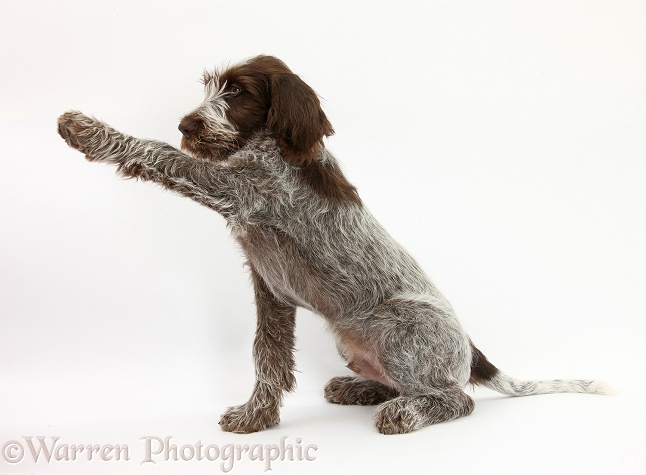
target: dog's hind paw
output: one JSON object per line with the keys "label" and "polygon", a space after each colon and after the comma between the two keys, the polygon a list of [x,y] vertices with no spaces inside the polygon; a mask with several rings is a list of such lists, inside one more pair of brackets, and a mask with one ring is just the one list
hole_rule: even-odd
{"label": "dog's hind paw", "polygon": [[398,395],[397,390],[386,386],[378,382],[350,376],[332,378],[325,387],[324,392],[324,396],[327,401],[338,404],[347,405],[374,405],[382,403]]}

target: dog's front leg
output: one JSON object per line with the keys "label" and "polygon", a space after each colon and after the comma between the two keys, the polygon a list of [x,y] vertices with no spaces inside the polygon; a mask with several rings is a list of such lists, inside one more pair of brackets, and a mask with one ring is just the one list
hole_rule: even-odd
{"label": "dog's front leg", "polygon": [[294,346],[295,307],[280,301],[271,292],[262,278],[252,268],[252,274],[257,312],[257,328],[253,346],[256,380],[253,392],[248,402],[240,406],[229,408],[221,417],[220,424],[223,430],[241,433],[247,433],[259,431],[271,426],[278,424],[283,392],[292,390],[295,385],[294,371],[295,365],[293,354]]}
{"label": "dog's front leg", "polygon": [[230,168],[219,167],[215,164],[196,159],[163,142],[136,138],[122,133],[95,119],[76,111],[70,111],[58,118],[58,132],[68,145],[84,153],[88,161],[106,162],[117,166],[118,173],[126,177],[152,181],[192,199],[215,210],[227,218],[234,213],[238,206],[240,188],[244,186],[244,180]]}
{"label": "dog's front leg", "polygon": [[171,164],[179,159],[192,160],[188,156],[167,144],[157,141],[139,139],[120,132],[100,121],[77,111],[70,111],[58,117],[58,133],[66,142],[69,146],[83,153],[89,161],[105,162],[117,165],[124,176],[146,179],[154,179],[154,174],[164,173],[163,166]]}

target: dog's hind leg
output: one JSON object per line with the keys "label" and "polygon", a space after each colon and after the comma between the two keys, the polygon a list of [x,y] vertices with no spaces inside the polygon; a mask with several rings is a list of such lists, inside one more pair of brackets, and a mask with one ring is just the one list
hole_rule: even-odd
{"label": "dog's hind leg", "polygon": [[377,361],[380,379],[399,392],[398,396],[384,402],[377,408],[375,423],[378,430],[385,434],[407,433],[429,425],[450,420],[470,414],[474,407],[474,401],[461,390],[470,378],[471,348],[469,338],[463,331],[448,304],[440,296],[424,296],[406,295],[390,299],[378,308],[371,317],[366,335],[363,340],[369,346],[365,353],[374,355],[373,361]]}
{"label": "dog's hind leg", "polygon": [[330,402],[345,405],[374,405],[382,403],[398,396],[399,392],[396,390],[379,382],[353,376],[334,377],[325,385],[324,395],[326,400]]}
{"label": "dog's hind leg", "polygon": [[474,401],[458,387],[444,388],[441,392],[434,395],[400,396],[385,402],[378,406],[375,416],[375,424],[379,432],[386,435],[407,433],[429,425],[447,421],[468,415],[474,410]]}

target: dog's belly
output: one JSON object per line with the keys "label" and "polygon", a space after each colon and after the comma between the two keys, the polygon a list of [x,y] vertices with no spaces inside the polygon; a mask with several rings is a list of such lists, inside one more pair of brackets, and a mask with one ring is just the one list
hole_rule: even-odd
{"label": "dog's belly", "polygon": [[395,387],[395,385],[388,377],[385,370],[379,360],[375,349],[365,342],[346,331],[341,331],[336,334],[337,349],[343,358],[348,362],[346,366],[351,370],[362,377],[370,380],[377,381],[388,386]]}

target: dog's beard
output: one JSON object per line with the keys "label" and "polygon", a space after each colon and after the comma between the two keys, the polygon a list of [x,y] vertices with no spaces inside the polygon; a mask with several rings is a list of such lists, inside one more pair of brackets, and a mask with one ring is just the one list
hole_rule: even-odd
{"label": "dog's beard", "polygon": [[214,140],[205,141],[199,137],[195,138],[189,138],[183,137],[181,143],[181,150],[197,158],[208,161],[222,161],[227,160],[229,156],[240,148],[238,141],[228,137],[224,137]]}

